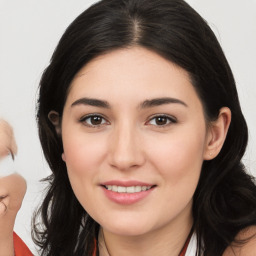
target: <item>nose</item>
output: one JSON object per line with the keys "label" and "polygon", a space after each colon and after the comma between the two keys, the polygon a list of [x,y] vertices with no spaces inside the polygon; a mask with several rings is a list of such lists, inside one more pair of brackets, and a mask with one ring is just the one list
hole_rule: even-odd
{"label": "nose", "polygon": [[137,168],[143,165],[145,161],[145,155],[143,150],[143,146],[142,139],[139,132],[135,128],[127,124],[115,128],[111,137],[109,151],[109,160],[111,166],[120,170],[127,170]]}

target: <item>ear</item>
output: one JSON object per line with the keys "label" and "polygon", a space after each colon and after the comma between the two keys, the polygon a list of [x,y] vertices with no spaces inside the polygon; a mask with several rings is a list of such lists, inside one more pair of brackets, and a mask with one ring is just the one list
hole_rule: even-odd
{"label": "ear", "polygon": [[61,135],[61,129],[60,120],[59,113],[55,111],[54,112],[53,110],[49,112],[48,117],[48,118],[50,121],[54,126],[57,134],[60,135]]}
{"label": "ear", "polygon": [[66,157],[64,151],[62,154],[62,159],[65,163],[66,161]]}
{"label": "ear", "polygon": [[219,153],[225,141],[228,130],[231,120],[231,112],[229,108],[228,107],[224,107],[220,109],[218,119],[212,122],[211,122],[208,128],[206,142],[204,154],[204,160],[211,160],[215,158]]}

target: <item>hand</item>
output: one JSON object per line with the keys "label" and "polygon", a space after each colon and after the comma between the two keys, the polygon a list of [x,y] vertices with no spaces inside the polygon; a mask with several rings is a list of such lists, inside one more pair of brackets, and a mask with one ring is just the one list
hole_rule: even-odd
{"label": "hand", "polygon": [[1,218],[2,218],[6,215],[10,216],[15,218],[15,217],[21,206],[23,198],[24,198],[26,191],[27,185],[26,187],[26,182],[24,178],[18,174],[13,174],[8,176],[2,177],[0,177],[0,225],[1,223]]}
{"label": "hand", "polygon": [[[0,177],[0,256],[14,256],[13,237],[13,229],[15,221],[16,216],[21,206],[24,196],[26,192],[26,182],[23,177],[17,174],[13,174],[5,177]],[[4,120],[0,120],[0,159],[10,154],[11,154],[13,158],[17,151],[17,148],[13,133],[11,126]],[[0,163],[1,166],[1,160]]]}
{"label": "hand", "polygon": [[16,216],[21,206],[26,190],[26,182],[23,177],[17,174],[13,174],[8,176],[2,177],[0,179],[0,256],[14,256],[13,234],[13,230]]}
{"label": "hand", "polygon": [[[1,172],[0,175],[0,216],[2,216],[8,212],[13,212],[15,216],[21,206],[22,201],[26,191],[26,183],[24,179],[20,175],[16,174],[10,175],[5,177],[1,177]],[[6,121],[0,119],[0,159],[10,154],[11,152],[12,158],[17,152],[17,147],[14,136],[12,128]]]}

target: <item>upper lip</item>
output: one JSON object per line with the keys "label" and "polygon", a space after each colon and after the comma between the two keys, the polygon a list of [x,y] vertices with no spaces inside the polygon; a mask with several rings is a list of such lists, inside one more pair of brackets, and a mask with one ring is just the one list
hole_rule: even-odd
{"label": "upper lip", "polygon": [[100,184],[105,186],[110,185],[114,185],[127,187],[134,186],[154,186],[154,184],[147,183],[139,181],[133,180],[124,181],[118,180],[109,180],[111,181],[107,181],[103,183]]}

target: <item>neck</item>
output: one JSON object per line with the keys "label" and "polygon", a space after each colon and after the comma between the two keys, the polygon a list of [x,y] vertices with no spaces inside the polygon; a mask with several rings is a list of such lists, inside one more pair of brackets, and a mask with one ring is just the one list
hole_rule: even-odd
{"label": "neck", "polygon": [[100,256],[116,256],[120,255],[124,256],[128,256],[132,255],[136,256],[157,255],[165,256],[176,255],[178,256],[182,249],[188,237],[192,227],[193,221],[192,214],[185,214],[184,218],[180,218],[172,223],[169,223],[163,227],[147,233],[142,235],[135,236],[131,236],[119,235],[112,233],[104,229],[101,230],[103,244],[105,243],[105,250],[101,245],[100,252]]}

